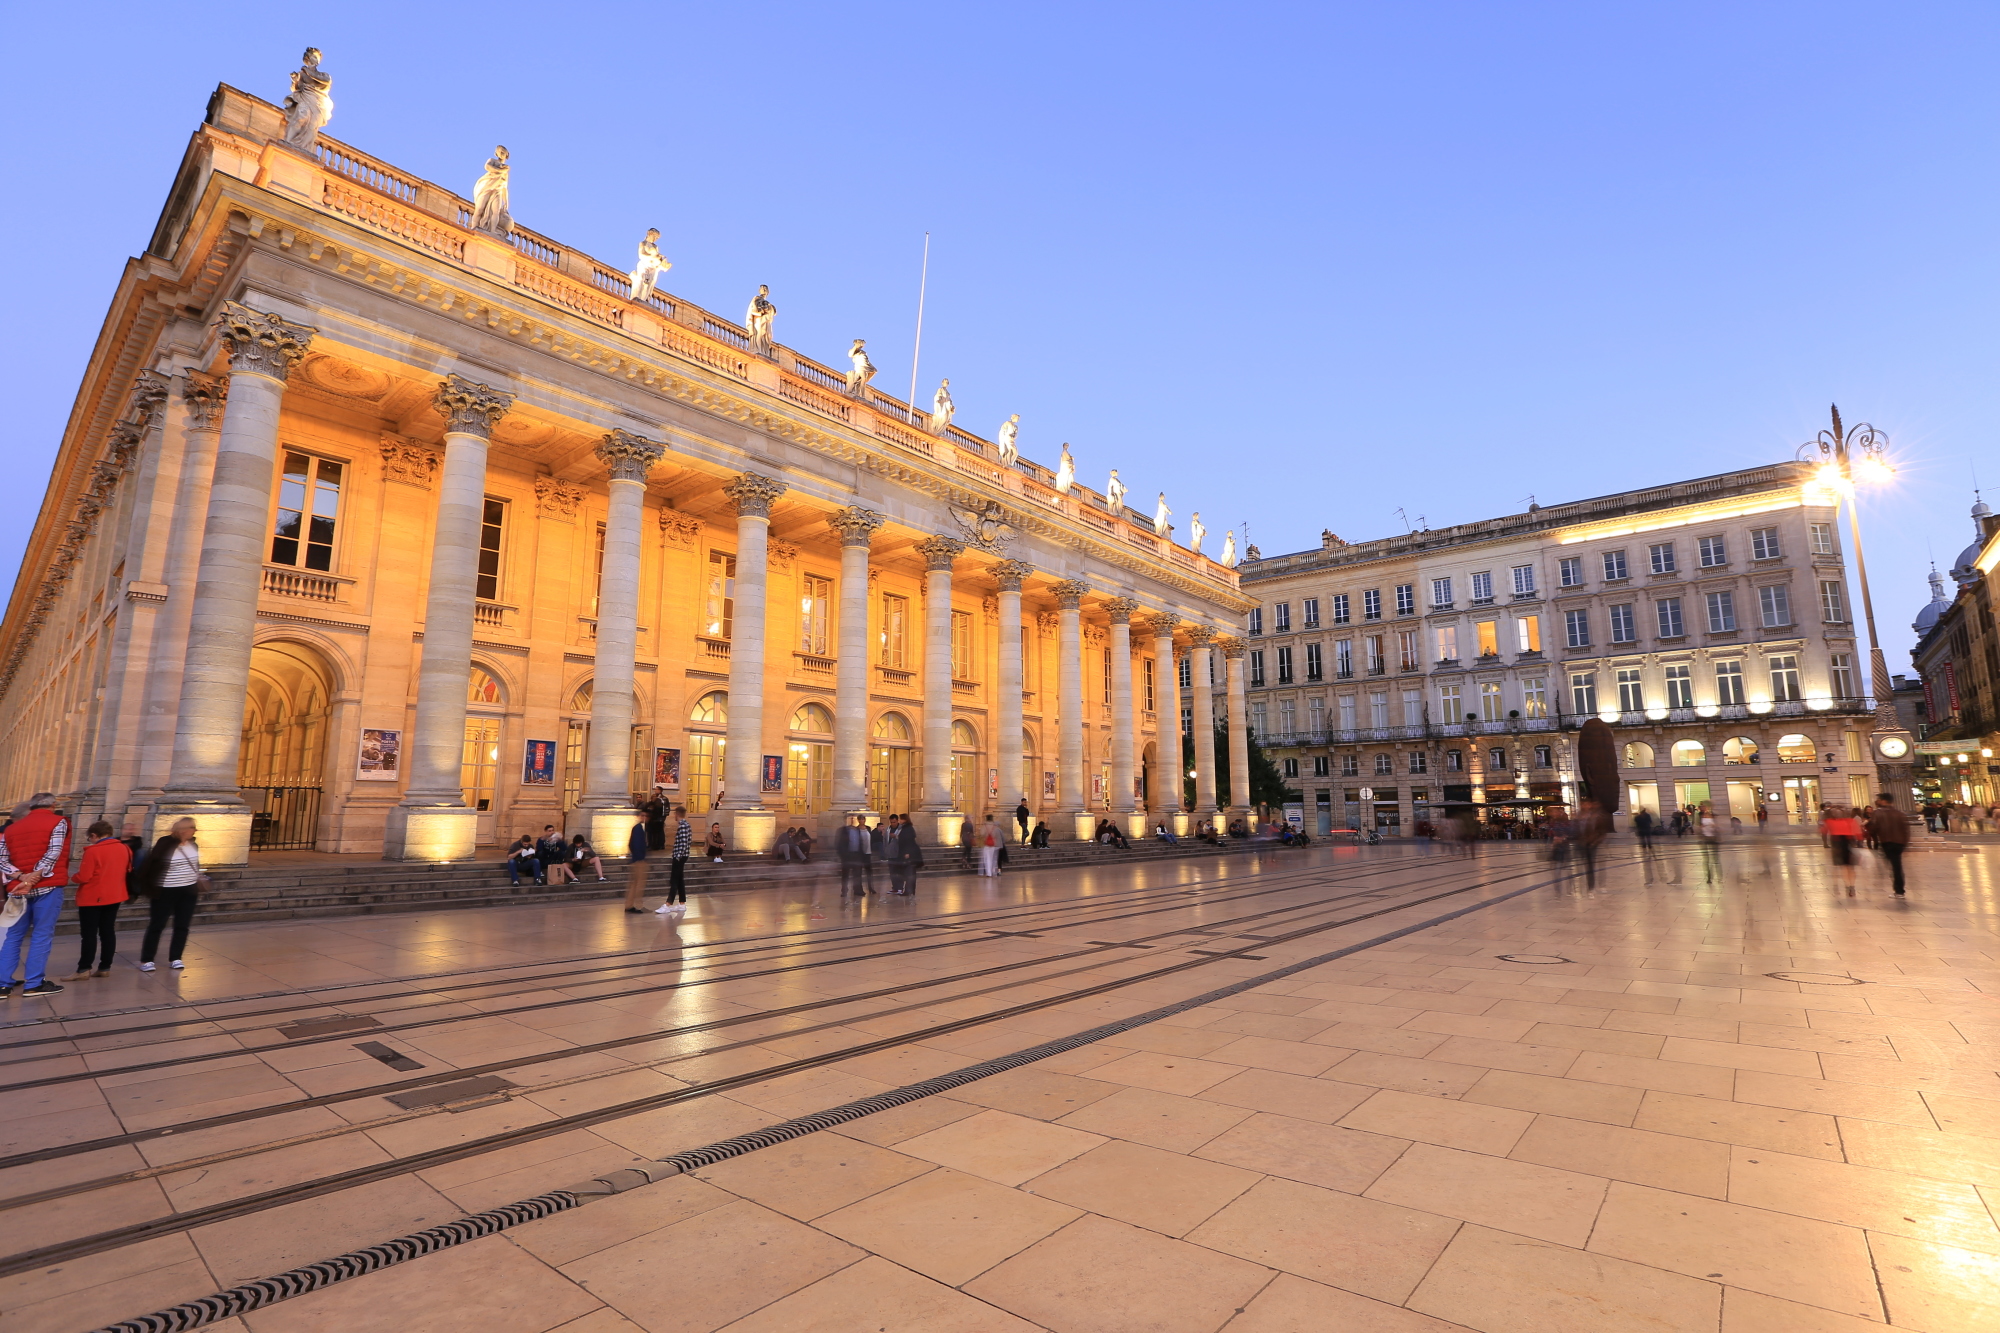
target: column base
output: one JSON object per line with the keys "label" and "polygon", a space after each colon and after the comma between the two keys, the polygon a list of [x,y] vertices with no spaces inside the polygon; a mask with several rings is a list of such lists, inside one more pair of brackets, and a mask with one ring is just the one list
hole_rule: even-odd
{"label": "column base", "polygon": [[433,863],[461,862],[475,859],[479,811],[461,803],[452,805],[400,804],[387,811],[383,856],[385,860]]}
{"label": "column base", "polygon": [[[727,820],[728,851],[735,853],[767,854],[775,847],[778,820],[775,812],[759,808],[721,812]],[[698,844],[702,835],[698,831],[696,840]]]}
{"label": "column base", "polygon": [[[645,815],[632,807],[611,807],[607,808],[577,809],[576,814],[584,824],[583,830],[600,856],[622,857],[628,854],[632,827],[644,823]],[[674,821],[669,813],[667,821],[670,830]]]}
{"label": "column base", "polygon": [[1074,841],[1088,842],[1093,839],[1100,816],[1094,813],[1086,812],[1070,812],[1068,816],[1072,823]]}
{"label": "column base", "polygon": [[924,845],[957,848],[960,844],[963,828],[967,818],[963,812],[951,811],[926,811],[913,814],[912,820],[916,826],[920,843]]}
{"label": "column base", "polygon": [[1135,811],[1118,815],[1113,817],[1121,822],[1129,839],[1143,839],[1152,835],[1153,822],[1145,811]]}
{"label": "column base", "polygon": [[197,824],[197,839],[203,868],[247,865],[253,813],[241,800],[177,800],[169,798],[152,807],[148,845],[168,833],[175,822],[182,818],[193,818]]}

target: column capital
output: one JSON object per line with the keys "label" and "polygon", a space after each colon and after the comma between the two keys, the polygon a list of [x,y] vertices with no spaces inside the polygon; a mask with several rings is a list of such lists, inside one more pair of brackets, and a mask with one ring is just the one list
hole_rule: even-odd
{"label": "column capital", "polygon": [[1172,637],[1182,618],[1176,614],[1168,612],[1154,612],[1150,619],[1150,626],[1156,635]]}
{"label": "column capital", "polygon": [[1140,608],[1140,603],[1134,599],[1126,597],[1118,597],[1110,600],[1103,605],[1108,614],[1111,624],[1130,624],[1132,613]]}
{"label": "column capital", "polygon": [[966,548],[966,543],[943,536],[932,536],[914,544],[913,549],[924,558],[928,570],[950,570],[954,561]]}
{"label": "column capital", "polygon": [[1242,658],[1247,650],[1247,646],[1243,640],[1235,638],[1224,638],[1217,642],[1226,660],[1236,660]]}
{"label": "column capital", "polygon": [[721,489],[734,504],[740,517],[759,517],[769,519],[772,504],[789,489],[785,483],[759,474],[745,472]]}
{"label": "column capital", "polygon": [[162,403],[168,398],[171,382],[169,377],[153,370],[142,370],[137,373],[132,391],[132,407],[134,412],[150,424]]}
{"label": "column capital", "polygon": [[492,427],[516,401],[514,395],[468,379],[453,371],[442,380],[434,395],[432,406],[446,421],[446,434],[472,434],[483,440],[489,438]]}
{"label": "column capital", "polygon": [[1020,592],[1025,578],[1034,572],[1034,567],[1026,562],[1013,559],[1007,559],[996,562],[988,571],[994,576],[1001,591]]}
{"label": "column capital", "polygon": [[292,368],[302,359],[318,330],[313,327],[290,323],[278,315],[254,310],[235,302],[225,302],[214,327],[228,348],[231,373],[259,373],[284,383]]}
{"label": "column capital", "polygon": [[1061,608],[1065,610],[1076,610],[1080,608],[1082,597],[1093,591],[1087,582],[1072,579],[1060,581],[1053,585],[1051,590],[1057,597]]}
{"label": "column capital", "polygon": [[843,546],[869,547],[873,534],[886,523],[886,516],[857,505],[851,505],[828,516],[826,520],[829,527],[839,534]]}
{"label": "column capital", "polygon": [[181,396],[187,416],[187,427],[192,430],[209,430],[219,428],[219,417],[227,397],[228,381],[226,377],[209,374],[198,370],[189,369],[184,374],[181,389]]}
{"label": "column capital", "polygon": [[1197,649],[1209,646],[1211,642],[1216,636],[1216,631],[1211,627],[1199,625],[1194,625],[1189,630],[1190,646]]}
{"label": "column capital", "polygon": [[663,446],[636,434],[620,429],[615,429],[606,433],[594,450],[598,459],[606,465],[613,480],[645,482],[652,466],[659,462],[666,452]]}

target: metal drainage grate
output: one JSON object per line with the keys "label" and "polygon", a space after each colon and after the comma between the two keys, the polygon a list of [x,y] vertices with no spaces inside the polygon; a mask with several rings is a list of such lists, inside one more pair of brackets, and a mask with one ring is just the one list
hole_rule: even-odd
{"label": "metal drainage grate", "polygon": [[369,1016],[345,1016],[324,1019],[299,1021],[279,1028],[279,1033],[289,1040],[297,1040],[381,1027],[379,1020]]}
{"label": "metal drainage grate", "polygon": [[1772,979],[1800,984],[1839,985],[1853,985],[1872,984],[1845,974],[1836,974],[1805,972],[1771,972],[1763,974]]}
{"label": "metal drainage grate", "polygon": [[496,1075],[483,1075],[386,1096],[386,1100],[406,1110],[414,1110],[437,1105],[450,1105],[477,1100],[483,1104],[500,1098],[495,1095],[515,1086],[509,1079]]}
{"label": "metal drainage grate", "polygon": [[1576,961],[1559,955],[1509,954],[1496,956],[1499,960],[1522,964],[1545,965],[1572,964]]}
{"label": "metal drainage grate", "polygon": [[356,1049],[399,1071],[412,1071],[426,1067],[383,1043],[377,1042],[356,1043]]}

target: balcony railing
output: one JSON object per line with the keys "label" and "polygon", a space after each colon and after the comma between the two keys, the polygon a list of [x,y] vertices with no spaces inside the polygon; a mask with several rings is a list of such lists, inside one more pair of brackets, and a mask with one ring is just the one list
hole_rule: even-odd
{"label": "balcony railing", "polygon": [[1577,731],[1585,722],[1601,717],[1615,727],[1651,727],[1823,716],[1849,716],[1867,714],[1872,710],[1866,698],[1819,699],[1625,712],[1610,716],[1601,713],[1524,717],[1444,723],[1434,722],[1387,727],[1324,728],[1259,734],[1259,743],[1276,747],[1313,747]]}

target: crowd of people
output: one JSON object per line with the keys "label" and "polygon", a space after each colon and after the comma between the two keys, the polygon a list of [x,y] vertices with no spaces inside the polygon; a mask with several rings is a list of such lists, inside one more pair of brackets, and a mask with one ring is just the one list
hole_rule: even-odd
{"label": "crowd of people", "polygon": [[1974,802],[1929,801],[1921,809],[1928,830],[1940,833],[1983,833],[2000,830],[2000,805],[1990,805]]}

